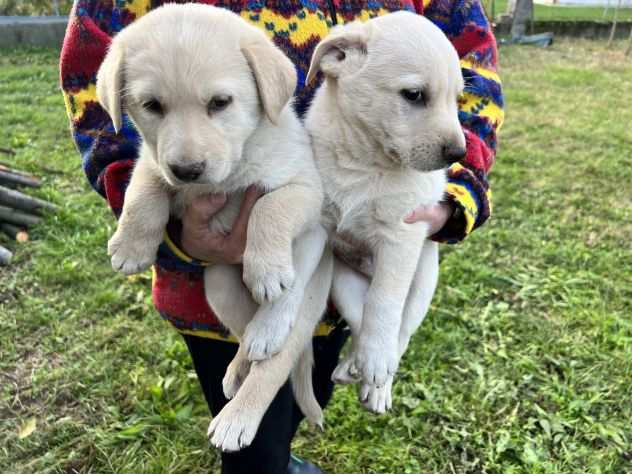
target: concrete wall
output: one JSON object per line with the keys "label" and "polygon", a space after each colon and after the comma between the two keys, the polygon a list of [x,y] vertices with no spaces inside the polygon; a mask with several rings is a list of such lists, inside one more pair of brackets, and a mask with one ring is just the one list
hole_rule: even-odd
{"label": "concrete wall", "polygon": [[[534,0],[534,3],[547,5],[566,6],[598,7],[608,7],[613,10],[618,6],[618,0]],[[632,0],[622,0],[621,8],[632,8]]]}
{"label": "concrete wall", "polygon": [[68,17],[14,17],[0,16],[0,48],[12,48],[18,46],[32,46],[61,47],[66,27],[68,21]]}
{"label": "concrete wall", "polygon": [[[542,21],[536,20],[534,23],[534,33],[552,32],[558,36],[575,37],[591,39],[604,39],[608,38],[612,27],[612,23],[608,21],[599,22],[593,21]],[[615,38],[620,39],[625,39],[629,37],[632,26],[632,21],[618,22]],[[511,24],[498,23],[495,29],[496,34],[505,35],[509,34]],[[530,27],[527,25],[527,34],[530,34]]]}
{"label": "concrete wall", "polygon": [[[30,46],[61,47],[67,23],[69,17],[12,17],[0,16],[0,48],[11,48],[26,45]],[[536,21],[534,25],[535,32],[551,31],[560,36],[582,37],[594,39],[599,38],[607,38],[610,32],[611,22],[577,21]],[[632,21],[619,22],[616,38],[627,38],[632,28]],[[508,34],[510,26],[501,22],[497,25],[496,32],[500,34]]]}

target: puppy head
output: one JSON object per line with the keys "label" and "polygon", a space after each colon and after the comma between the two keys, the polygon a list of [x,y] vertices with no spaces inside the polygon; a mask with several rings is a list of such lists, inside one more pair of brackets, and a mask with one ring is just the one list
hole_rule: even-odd
{"label": "puppy head", "polygon": [[465,139],[458,118],[457,102],[464,86],[457,53],[440,29],[423,17],[407,12],[397,12],[362,23],[357,22],[336,28],[316,47],[307,80],[312,80],[319,69],[324,73],[329,90],[335,95],[339,113],[345,121],[378,144],[383,152],[380,157],[371,157],[385,166],[409,166],[422,171],[430,171],[447,167],[465,156]]}
{"label": "puppy head", "polygon": [[179,5],[172,4],[154,10],[121,31],[114,39],[97,75],[97,95],[102,106],[109,114],[117,131],[121,128],[121,109],[128,113],[168,183],[175,186],[191,183],[219,183],[231,174],[242,155],[243,146],[265,116],[275,124],[295,90],[296,74],[293,65],[262,32],[227,10],[208,6],[191,4]]}

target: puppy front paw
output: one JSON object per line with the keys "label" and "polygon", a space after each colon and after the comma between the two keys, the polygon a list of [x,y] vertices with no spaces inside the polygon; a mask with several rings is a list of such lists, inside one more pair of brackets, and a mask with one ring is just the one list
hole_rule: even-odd
{"label": "puppy front paw", "polygon": [[150,267],[155,261],[158,247],[161,242],[150,239],[142,238],[131,238],[118,230],[108,242],[108,253],[111,257],[112,268],[116,271],[128,275],[138,273]]}
{"label": "puppy front paw", "polygon": [[359,395],[360,403],[369,411],[381,415],[392,408],[392,389],[393,377],[389,377],[384,386],[378,386],[364,383],[360,388]]}
{"label": "puppy front paw", "polygon": [[360,371],[364,383],[380,387],[385,385],[388,379],[393,377],[397,370],[399,359],[397,349],[397,344],[380,344],[364,343],[360,341],[355,357],[355,365]]}
{"label": "puppy front paw", "polygon": [[250,364],[246,359],[241,358],[238,354],[231,362],[227,368],[226,372],[222,381],[223,392],[225,397],[230,400],[234,398],[249,372]]}
{"label": "puppy front paw", "polygon": [[262,305],[248,325],[245,330],[242,343],[245,344],[246,352],[250,361],[256,361],[265,360],[280,352],[288,337],[292,328],[298,309],[290,305],[279,305],[280,299],[276,302],[271,304],[269,303]]}
{"label": "puppy front paw", "polygon": [[355,366],[355,355],[352,353],[339,363],[336,367],[332,374],[331,379],[334,383],[339,384],[353,384],[358,382],[361,380],[357,369]]}
{"label": "puppy front paw", "polygon": [[243,262],[243,278],[244,282],[251,292],[254,300],[260,304],[277,300],[286,290],[292,288],[295,278],[295,273],[291,262],[287,263],[282,259],[266,259],[250,256],[248,252],[244,255]]}
{"label": "puppy front paw", "polygon": [[261,418],[248,413],[248,411],[237,406],[234,401],[230,401],[213,419],[210,424],[207,433],[210,443],[219,449],[224,452],[236,452],[250,445],[255,437]]}

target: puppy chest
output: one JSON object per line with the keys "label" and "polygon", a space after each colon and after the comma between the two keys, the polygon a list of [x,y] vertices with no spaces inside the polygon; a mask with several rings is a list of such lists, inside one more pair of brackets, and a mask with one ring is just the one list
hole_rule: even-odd
{"label": "puppy chest", "polygon": [[[341,245],[358,247],[364,250],[372,249],[389,231],[397,226],[396,211],[385,220],[381,212],[376,214],[376,201],[366,201],[351,207],[341,207],[333,203],[328,203],[323,214],[324,223],[334,243],[339,239]],[[375,217],[379,214],[380,218]]]}

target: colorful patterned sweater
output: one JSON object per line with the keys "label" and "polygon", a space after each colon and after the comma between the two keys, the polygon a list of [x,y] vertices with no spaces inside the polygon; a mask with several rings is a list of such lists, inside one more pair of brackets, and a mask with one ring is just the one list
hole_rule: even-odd
{"label": "colorful patterned sweater", "polygon": [[[200,2],[230,9],[264,30],[295,64],[298,75],[296,94],[296,109],[301,116],[305,113],[316,86],[305,86],[304,81],[314,47],[325,36],[334,24],[367,19],[393,11],[404,9],[423,14],[440,27],[452,42],[459,54],[466,87],[460,102],[460,116],[467,142],[467,154],[464,160],[450,169],[447,194],[462,210],[461,217],[447,224],[434,239],[455,243],[484,223],[490,214],[491,206],[487,174],[495,158],[496,132],[503,119],[503,99],[497,69],[497,52],[495,40],[479,0],[208,0]],[[61,55],[61,83],[74,140],[82,157],[84,170],[92,187],[105,198],[116,215],[121,212],[125,191],[139,147],[139,135],[126,118],[123,128],[117,135],[108,116],[97,102],[95,84],[96,74],[113,36],[123,28],[150,10],[161,5],[164,0],[76,0],[68,27]],[[153,301],[160,314],[182,332],[215,338],[227,335],[206,303],[203,290],[203,262],[195,261],[178,248],[170,238],[168,231],[159,251],[154,271]],[[169,226],[175,230],[179,224],[173,221]]]}

